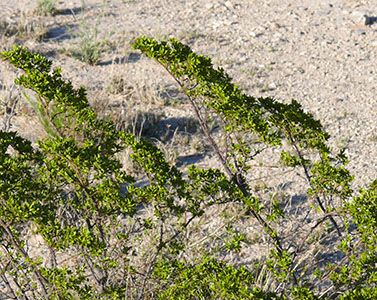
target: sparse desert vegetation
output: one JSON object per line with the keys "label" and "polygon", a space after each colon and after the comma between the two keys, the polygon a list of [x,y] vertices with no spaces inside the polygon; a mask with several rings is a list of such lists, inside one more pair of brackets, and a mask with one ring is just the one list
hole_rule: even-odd
{"label": "sparse desert vegetation", "polygon": [[[338,40],[326,38],[318,57],[289,60],[289,54],[298,53],[294,17],[286,24],[275,11],[275,19],[265,22],[265,31],[256,26],[248,37],[239,32],[242,43],[232,35],[219,35],[215,22],[223,22],[228,34],[237,27],[250,3],[226,1],[206,3],[205,10],[189,0],[185,9],[178,4],[173,17],[163,1],[35,1],[16,8],[5,7],[0,24],[2,46],[0,66],[0,94],[2,117],[0,139],[0,299],[375,299],[377,295],[377,178],[374,157],[375,139],[370,127],[362,127],[358,109],[343,105],[349,95],[343,89],[343,77],[338,77],[337,95],[332,98],[326,90],[328,79],[312,94],[320,103],[308,103],[300,92],[309,93],[316,83],[304,80],[307,73],[321,82],[323,76],[348,76],[358,81],[360,73],[356,64],[350,73],[339,55],[334,74],[327,68],[334,62],[325,56],[335,43],[348,43],[340,31]],[[340,17],[340,11],[366,9],[369,1],[339,1],[329,6],[315,1],[293,6],[292,13],[311,20],[325,16],[335,22],[358,21],[358,13]],[[311,39],[324,32],[322,27],[303,24],[298,36],[308,36],[305,51],[318,51]],[[201,23],[202,29],[171,29],[168,16]],[[363,45],[362,37],[372,38],[374,24],[350,29],[353,38]],[[374,72],[358,55],[368,53],[360,48],[349,61],[364,64],[363,77]],[[273,0],[253,5],[257,12],[265,11],[267,18],[276,4]],[[367,119],[373,108],[360,92],[360,110]],[[150,27],[155,17],[166,21],[165,33]],[[350,93],[359,92],[359,87],[353,80],[346,90]],[[250,36],[256,45],[249,54],[247,46]],[[289,93],[299,84],[304,88],[296,94]],[[193,12],[199,16],[197,21],[187,17]],[[262,59],[254,64],[250,53]],[[131,21],[121,18],[126,10]],[[327,23],[329,34],[336,29]],[[200,16],[207,13],[204,26]],[[134,18],[137,11],[145,19]],[[329,96],[326,106],[321,97]],[[360,157],[367,148],[369,156]],[[282,31],[292,40],[285,40]]]}

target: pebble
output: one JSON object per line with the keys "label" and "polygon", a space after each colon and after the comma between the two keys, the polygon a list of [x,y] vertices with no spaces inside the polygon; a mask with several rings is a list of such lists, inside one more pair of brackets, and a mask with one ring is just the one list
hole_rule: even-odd
{"label": "pebble", "polygon": [[255,32],[253,31],[249,33],[251,37],[252,37],[256,38],[261,36],[264,34],[260,32]]}
{"label": "pebble", "polygon": [[364,11],[352,11],[350,15],[353,22],[357,24],[364,24],[365,22],[365,18],[366,12]]}
{"label": "pebble", "polygon": [[356,29],[356,31],[355,31],[357,35],[366,35],[366,31],[363,29]]}
{"label": "pebble", "polygon": [[227,9],[232,10],[234,9],[234,7],[231,1],[226,1],[224,4]]}
{"label": "pebble", "polygon": [[268,84],[268,89],[271,91],[276,89],[277,87],[276,83],[272,82],[273,83]]}

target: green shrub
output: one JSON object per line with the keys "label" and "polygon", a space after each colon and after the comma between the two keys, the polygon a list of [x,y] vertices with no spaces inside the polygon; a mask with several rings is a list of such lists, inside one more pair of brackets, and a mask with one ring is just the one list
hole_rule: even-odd
{"label": "green shrub", "polygon": [[90,27],[90,25],[84,23],[79,26],[79,30],[73,34],[78,38],[78,44],[76,48],[73,52],[73,55],[82,61],[91,65],[96,65],[100,59],[103,46],[101,42],[98,38],[98,33],[96,27]]}
{"label": "green shrub", "polygon": [[36,11],[37,14],[43,16],[54,15],[56,12],[56,0],[38,0]]}
{"label": "green shrub", "polygon": [[[98,299],[375,299],[377,286],[377,261],[376,182],[355,194],[350,188],[352,177],[345,167],[347,160],[343,152],[333,154],[327,143],[329,137],[318,120],[304,110],[296,100],[287,105],[271,98],[257,98],[244,94],[221,68],[215,70],[209,58],[199,55],[175,39],[159,42],[150,38],[143,37],[136,40],[134,47],[158,62],[172,75],[190,102],[207,142],[212,148],[222,168],[201,168],[195,165],[183,171],[169,164],[157,146],[126,131],[118,131],[112,122],[98,118],[88,103],[84,88],[74,89],[71,83],[62,78],[60,69],[51,69],[52,62],[40,55],[19,47],[1,53],[1,57],[25,72],[16,79],[16,83],[35,92],[27,98],[33,105],[49,137],[38,141],[36,147],[14,132],[0,131],[0,267],[0,276],[4,283],[0,291],[6,298]],[[305,217],[294,215],[284,208],[285,198],[271,194],[268,188],[260,189],[252,185],[252,162],[268,148],[279,149],[282,167],[300,170],[307,183],[307,196],[314,204],[302,203]],[[118,154],[125,150],[129,151],[132,162],[138,165],[141,175],[126,173]],[[246,261],[241,259],[242,251],[253,246],[263,247],[264,253]],[[215,135],[207,125],[215,117],[219,120],[221,135]],[[43,241],[36,254],[29,246],[37,236]],[[283,231],[289,221],[297,227],[293,232]],[[213,232],[210,225],[213,220],[223,220]],[[246,232],[249,226],[258,238],[253,238]],[[337,246],[342,253],[334,258]]]}

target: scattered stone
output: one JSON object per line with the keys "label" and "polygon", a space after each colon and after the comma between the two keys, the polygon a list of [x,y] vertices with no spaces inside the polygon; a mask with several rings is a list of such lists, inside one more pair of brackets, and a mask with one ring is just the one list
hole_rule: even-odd
{"label": "scattered stone", "polygon": [[361,28],[355,30],[355,31],[357,35],[366,35],[366,31],[363,29],[359,29]]}
{"label": "scattered stone", "polygon": [[365,22],[365,15],[366,15],[365,11],[352,11],[351,14],[351,18],[352,18],[354,23],[357,24],[364,24]]}
{"label": "scattered stone", "polygon": [[250,32],[250,36],[256,38],[257,38],[263,35],[263,33],[257,32]]}
{"label": "scattered stone", "polygon": [[234,9],[234,7],[231,1],[226,1],[224,4],[227,9],[232,10]]}
{"label": "scattered stone", "polygon": [[271,91],[276,89],[277,88],[277,84],[273,82],[268,85],[268,89]]}

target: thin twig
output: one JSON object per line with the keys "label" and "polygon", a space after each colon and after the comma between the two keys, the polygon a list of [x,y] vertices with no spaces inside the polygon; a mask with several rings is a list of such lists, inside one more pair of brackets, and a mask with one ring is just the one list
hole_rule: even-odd
{"label": "thin twig", "polygon": [[12,125],[11,126],[11,121],[14,116],[15,116],[16,112],[15,112],[17,104],[18,104],[19,100],[19,95],[17,95],[13,97],[13,91],[15,87],[16,86],[12,85],[9,92],[8,101],[5,102],[5,111],[3,123],[3,130],[7,132],[8,131],[9,131]]}
{"label": "thin twig", "polygon": [[[22,247],[21,247],[16,238],[7,225],[1,220],[0,221],[0,225],[6,233],[10,238],[12,243],[23,257],[27,260],[31,260],[29,256]],[[42,275],[39,270],[34,267],[32,267],[33,272],[37,279],[42,289],[42,293],[45,298],[48,298],[48,294],[47,289],[45,285],[45,279]]]}
{"label": "thin twig", "polygon": [[[187,93],[185,93],[189,100],[193,108],[200,125],[211,146],[214,150],[226,172],[230,179],[232,179],[240,189],[245,197],[249,197],[250,195],[246,188],[246,184],[243,178],[240,174],[235,174],[228,165],[227,161],[221,152],[217,144],[210,133],[209,129],[206,122],[202,117],[200,113],[199,109],[196,103],[192,97]],[[266,231],[269,236],[273,242],[279,254],[282,254],[283,250],[280,239],[274,232],[274,231],[269,225],[263,218],[263,217],[254,210],[250,209],[251,214],[253,215]],[[167,71],[176,81],[183,91],[187,91],[186,90],[185,86],[170,72],[169,68],[161,64]]]}
{"label": "thin twig", "polygon": [[[287,128],[288,137],[297,154],[300,159],[301,160],[299,161],[304,162],[304,157],[292,136],[291,131]],[[311,177],[309,173],[307,166],[303,163],[301,165],[304,171],[305,176],[310,187],[314,190],[314,188]],[[339,237],[343,236],[342,235],[341,231],[337,223],[333,217],[334,216],[330,215],[329,218],[330,221],[336,229]],[[315,198],[322,212],[326,214],[328,213],[326,209],[319,196],[317,195],[316,194]]]}
{"label": "thin twig", "polygon": [[[2,273],[1,277],[3,281],[7,287],[10,293],[13,297],[15,299],[17,299],[16,293],[15,292],[5,275],[3,274]],[[3,271],[1,272],[3,273]]]}
{"label": "thin twig", "polygon": [[163,222],[161,222],[160,225],[160,232],[159,241],[156,252],[155,253],[150,264],[149,265],[146,273],[143,280],[139,295],[137,299],[140,300],[142,300],[144,296],[146,283],[150,276],[155,266],[155,263],[160,252],[165,244],[163,241],[164,230],[163,229]]}

